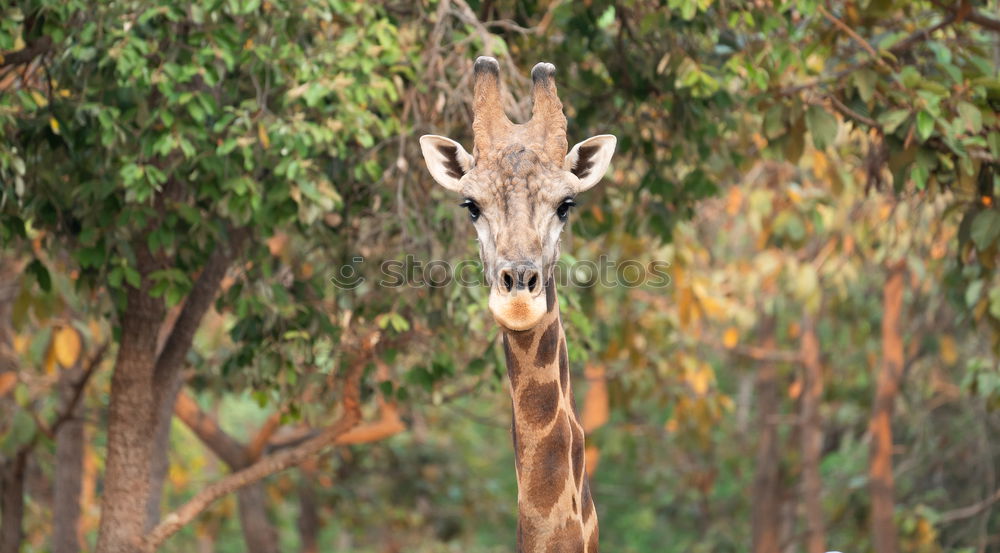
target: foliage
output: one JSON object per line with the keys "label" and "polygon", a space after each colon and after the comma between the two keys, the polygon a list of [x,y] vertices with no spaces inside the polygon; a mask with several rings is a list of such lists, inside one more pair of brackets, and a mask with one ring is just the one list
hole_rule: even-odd
{"label": "foliage", "polygon": [[[560,293],[578,396],[592,387],[582,372],[599,366],[607,380],[610,420],[588,432],[603,548],[610,551],[747,551],[757,437],[755,379],[763,362],[779,364],[780,463],[791,537],[805,527],[795,514],[803,464],[796,441],[803,378],[797,355],[804,316],[816,317],[824,367],[822,475],[830,550],[868,550],[867,426],[879,357],[884,266],[901,258],[907,265],[907,370],[896,417],[897,523],[904,551],[963,551],[989,543],[999,523],[991,510],[961,511],[993,493],[983,488],[999,453],[989,443],[1000,399],[996,353],[1000,338],[1000,214],[995,203],[1000,147],[997,2],[864,0],[836,3],[772,0],[338,2],[331,0],[216,0],[188,6],[153,0],[103,2],[33,0],[0,9],[0,53],[40,49],[29,61],[0,65],[0,241],[4,262],[24,265],[9,324],[18,368],[12,382],[0,366],[0,461],[35,441],[34,465],[45,480],[60,460],[43,427],[61,412],[60,376],[109,341],[112,349],[86,389],[86,480],[99,486],[112,355],[118,350],[129,291],[143,286],[177,314],[217,248],[235,246],[237,255],[186,359],[187,387],[228,432],[246,444],[275,412],[284,424],[273,440],[331,423],[345,367],[363,357],[365,417],[373,421],[387,402],[398,402],[409,431],[375,444],[338,447],[309,469],[268,479],[268,510],[286,550],[299,545],[295,526],[302,486],[316,488],[323,550],[507,551],[514,535],[515,503],[503,363],[482,287],[380,286],[382,263],[401,262],[410,276],[427,278],[409,259],[462,261],[476,256],[466,220],[424,172],[415,137],[428,131],[469,140],[470,64],[481,53],[500,58],[511,116],[528,114],[526,71],[539,59],[554,62],[572,142],[603,131],[619,136],[619,150],[605,183],[584,197],[563,245],[564,260],[669,261],[670,287],[565,287]],[[176,506],[226,470],[175,420],[165,505]],[[213,542],[219,551],[243,551],[231,496],[172,539],[167,551]],[[52,505],[42,486],[28,482],[27,551],[45,550]],[[97,531],[96,499],[85,492],[82,528],[90,540]],[[346,265],[367,278],[356,288],[332,284]],[[364,341],[374,335],[379,347],[364,359]]]}

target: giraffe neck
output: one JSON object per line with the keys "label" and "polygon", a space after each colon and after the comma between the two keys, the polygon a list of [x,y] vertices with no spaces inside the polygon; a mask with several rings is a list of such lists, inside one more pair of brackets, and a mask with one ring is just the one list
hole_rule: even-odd
{"label": "giraffe neck", "polygon": [[513,406],[512,432],[518,487],[518,524],[517,553],[565,552],[570,553],[597,553],[598,534],[597,517],[590,491],[585,466],[583,429],[576,416],[568,364],[568,353],[552,279],[546,285],[547,313],[535,328],[527,331],[504,331],[504,345]]}

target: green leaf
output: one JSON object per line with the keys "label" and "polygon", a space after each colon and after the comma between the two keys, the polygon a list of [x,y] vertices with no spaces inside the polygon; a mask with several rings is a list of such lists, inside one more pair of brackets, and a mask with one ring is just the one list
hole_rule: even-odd
{"label": "green leaf", "polygon": [[929,170],[925,167],[919,164],[914,164],[911,170],[911,174],[910,175],[915,187],[919,190],[925,190],[927,180],[929,177]]}
{"label": "green leaf", "polygon": [[139,288],[141,283],[141,277],[137,270],[128,266],[123,267],[125,279],[127,283],[131,286],[135,288]]}
{"label": "green leaf", "polygon": [[982,279],[976,279],[969,284],[965,292],[965,301],[967,306],[971,308],[977,304],[981,295],[984,283]]}
{"label": "green leaf", "polygon": [[779,103],[773,106],[766,112],[763,120],[764,134],[770,141],[784,134],[786,126],[785,121],[785,117],[787,110],[783,104]]}
{"label": "green leaf", "polygon": [[990,301],[989,312],[994,319],[1000,320],[1000,286],[993,286],[989,294]]}
{"label": "green leaf", "polygon": [[24,409],[17,409],[13,415],[8,432],[0,440],[0,452],[9,457],[13,455],[22,445],[26,444],[33,438],[35,431],[35,424],[31,416]]}
{"label": "green leaf", "polygon": [[51,290],[52,284],[51,277],[47,268],[42,264],[40,260],[34,259],[28,266],[26,270],[34,277],[43,291],[47,292]]}
{"label": "green leaf", "polygon": [[986,249],[992,245],[1000,234],[1000,213],[996,210],[990,209],[978,213],[972,223],[971,232],[971,237],[977,248],[981,251]]}
{"label": "green leaf", "polygon": [[957,109],[966,129],[971,133],[978,134],[982,129],[982,114],[979,108],[968,102],[958,102]]}
{"label": "green leaf", "polygon": [[855,85],[862,100],[866,103],[870,102],[873,98],[878,76],[875,72],[869,69],[866,69],[855,72],[854,77]]}
{"label": "green leaf", "polygon": [[906,110],[898,109],[882,113],[878,118],[878,122],[882,125],[883,129],[886,134],[892,134],[904,122],[908,119],[910,112]]}
{"label": "green leaf", "polygon": [[815,147],[821,150],[825,149],[832,144],[836,137],[838,127],[836,118],[830,113],[818,106],[811,106],[806,115],[806,122]]}
{"label": "green leaf", "polygon": [[926,111],[920,111],[917,115],[917,136],[921,141],[925,141],[930,137],[934,130],[934,119],[932,115]]}

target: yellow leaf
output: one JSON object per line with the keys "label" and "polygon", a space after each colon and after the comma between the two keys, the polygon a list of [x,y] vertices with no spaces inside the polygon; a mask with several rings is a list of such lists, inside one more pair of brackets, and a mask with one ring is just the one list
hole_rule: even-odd
{"label": "yellow leaf", "polygon": [[262,123],[258,123],[258,136],[262,146],[264,149],[268,149],[270,145],[269,137],[267,131]]}
{"label": "yellow leaf", "polygon": [[729,327],[725,332],[723,338],[723,343],[725,347],[730,349],[734,347],[738,344],[739,338],[739,332],[737,328],[733,327]]}
{"label": "yellow leaf", "polygon": [[19,355],[23,355],[27,351],[30,341],[27,336],[23,335],[15,335],[13,338],[13,344],[15,352]]}
{"label": "yellow leaf", "polygon": [[947,364],[950,365],[954,364],[958,359],[957,347],[953,337],[949,335],[943,335],[940,340],[940,352],[942,360]]}
{"label": "yellow leaf", "polygon": [[55,340],[52,340],[43,361],[43,367],[46,374],[49,375],[53,374],[56,370],[57,358],[55,350]]}
{"label": "yellow leaf", "polygon": [[48,101],[46,97],[39,92],[33,90],[31,93],[32,98],[38,107],[44,108],[48,105]]}
{"label": "yellow leaf", "polygon": [[49,122],[51,129],[55,134],[59,135],[60,133],[60,125],[58,121],[58,120],[53,117],[50,117]]}
{"label": "yellow leaf", "polygon": [[57,331],[53,340],[53,347],[56,359],[63,368],[69,368],[75,365],[80,357],[81,345],[81,339],[79,334],[74,327],[64,326]]}
{"label": "yellow leaf", "polygon": [[710,386],[714,381],[714,373],[710,366],[706,364],[701,366],[693,367],[687,371],[686,378],[693,392],[698,396],[704,396],[709,390]]}

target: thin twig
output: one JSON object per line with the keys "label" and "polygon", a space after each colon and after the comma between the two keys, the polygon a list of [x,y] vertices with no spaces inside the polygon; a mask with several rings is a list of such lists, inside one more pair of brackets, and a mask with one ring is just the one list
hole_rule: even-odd
{"label": "thin twig", "polygon": [[853,29],[831,13],[820,4],[817,8],[822,15],[828,20],[847,34],[854,40],[860,44],[873,58],[878,63],[889,70],[888,65],[870,43],[859,35]]}
{"label": "thin twig", "polygon": [[988,497],[974,504],[964,507],[942,513],[939,517],[939,522],[943,523],[947,523],[969,518],[975,516],[995,503],[1000,500],[1000,488]]}
{"label": "thin twig", "polygon": [[94,353],[88,361],[83,373],[74,385],[74,393],[62,412],[58,416],[53,423],[50,428],[53,435],[56,433],[61,425],[72,418],[77,406],[82,398],[87,384],[101,362],[109,347],[109,342],[104,342]]}

